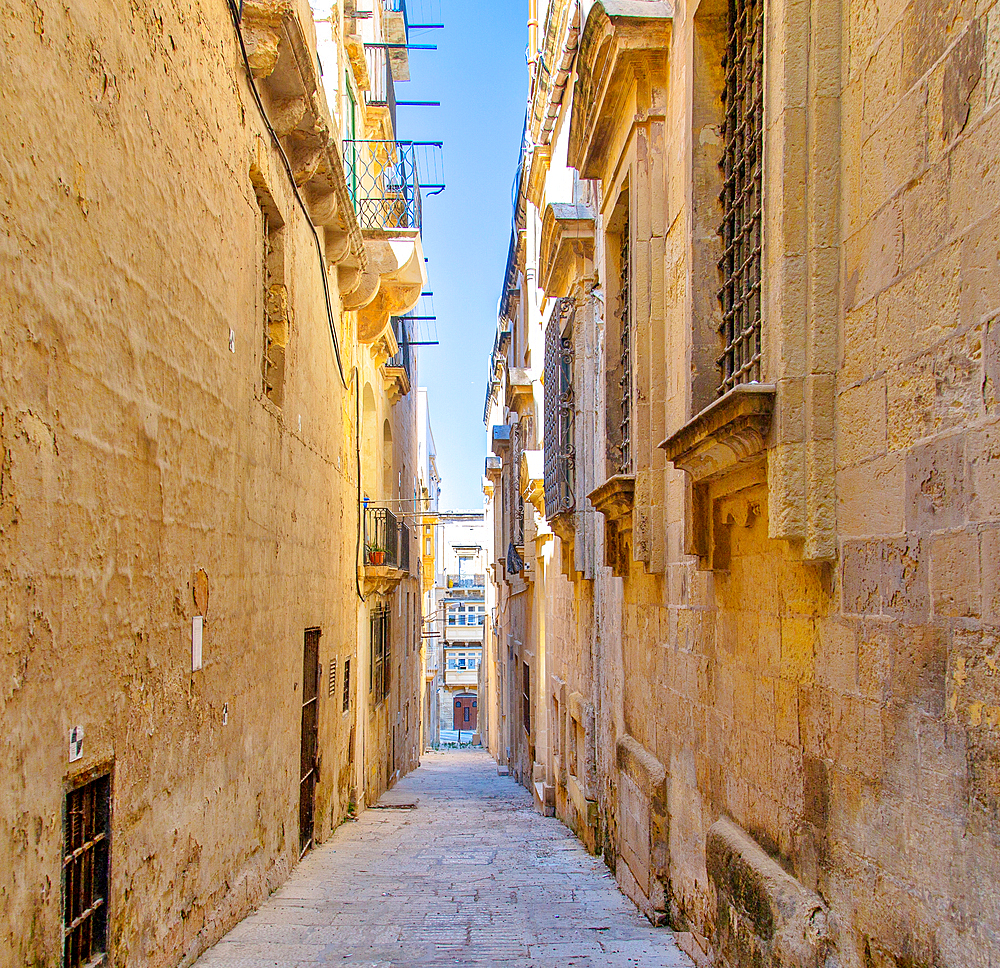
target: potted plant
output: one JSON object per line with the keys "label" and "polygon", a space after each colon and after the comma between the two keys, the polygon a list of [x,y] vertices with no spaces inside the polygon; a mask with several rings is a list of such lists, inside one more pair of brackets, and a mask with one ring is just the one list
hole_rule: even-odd
{"label": "potted plant", "polygon": [[369,564],[377,566],[385,565],[385,550],[375,544],[367,546],[367,559]]}

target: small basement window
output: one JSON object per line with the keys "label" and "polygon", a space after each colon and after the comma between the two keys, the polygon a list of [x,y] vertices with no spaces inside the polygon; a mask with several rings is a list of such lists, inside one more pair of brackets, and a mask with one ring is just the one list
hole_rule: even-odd
{"label": "small basement window", "polygon": [[67,794],[65,803],[63,877],[63,909],[64,967],[104,965],[107,948],[108,896],[110,872],[111,778],[109,774],[97,778]]}

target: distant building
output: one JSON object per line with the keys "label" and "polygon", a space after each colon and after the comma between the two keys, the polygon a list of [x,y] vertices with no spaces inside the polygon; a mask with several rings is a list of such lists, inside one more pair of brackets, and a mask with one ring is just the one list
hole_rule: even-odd
{"label": "distant building", "polygon": [[477,728],[479,711],[478,679],[482,658],[484,628],[486,623],[485,578],[486,546],[483,511],[440,512],[437,518],[437,542],[440,552],[433,602],[439,667],[437,702],[440,729],[474,732]]}
{"label": "distant building", "polygon": [[436,533],[441,483],[436,461],[436,453],[426,388],[419,388],[417,394],[417,443],[420,498],[419,502],[420,568],[423,617],[420,652],[423,672],[421,687],[422,730],[421,749],[438,745],[440,718],[438,695],[440,685],[439,636],[435,621]]}

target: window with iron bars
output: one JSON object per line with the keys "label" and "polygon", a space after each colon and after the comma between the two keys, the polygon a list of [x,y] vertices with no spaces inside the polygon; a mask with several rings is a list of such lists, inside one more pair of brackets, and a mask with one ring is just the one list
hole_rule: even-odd
{"label": "window with iron bars", "polygon": [[343,704],[342,708],[343,712],[348,712],[350,705],[351,667],[351,663],[350,659],[345,659],[343,674]]}
{"label": "window with iron bars", "polygon": [[108,895],[110,870],[111,776],[106,774],[67,794],[65,806],[63,872],[63,908],[64,966],[68,968],[104,964],[107,947]]}
{"label": "window with iron bars", "polygon": [[575,301],[561,298],[556,304],[546,330],[544,370],[544,461],[545,511],[547,517],[574,510],[575,502],[575,467],[574,426],[575,404],[573,382],[573,351],[572,338],[562,333],[572,333],[572,318],[575,312]]}
{"label": "window with iron bars", "polygon": [[523,434],[520,419],[511,426],[511,447],[512,463],[510,476],[511,498],[511,542],[517,549],[524,545],[524,504],[520,484],[520,471],[523,448]]}
{"label": "window with iron bars", "polygon": [[723,284],[719,294],[722,313],[720,332],[723,351],[718,360],[720,379],[718,390],[720,395],[741,384],[760,381],[762,336],[761,309],[762,188],[764,104],[764,0],[730,0],[727,47],[723,65],[725,76],[724,99],[722,221],[723,256],[720,262]]}
{"label": "window with iron bars", "polygon": [[370,613],[370,690],[377,705],[389,694],[391,684],[391,668],[390,609],[388,605],[380,604],[373,607]]}
{"label": "window with iron bars", "polygon": [[618,473],[625,475],[632,473],[631,427],[632,392],[631,309],[631,271],[630,226],[627,204],[619,239],[619,267],[618,316],[620,328],[620,363],[621,371],[619,383],[621,415],[620,428],[620,455]]}

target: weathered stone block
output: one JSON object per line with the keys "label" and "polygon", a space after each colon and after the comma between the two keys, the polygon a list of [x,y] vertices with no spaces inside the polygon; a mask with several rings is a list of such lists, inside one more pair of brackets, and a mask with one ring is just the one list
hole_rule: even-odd
{"label": "weathered stone block", "polygon": [[980,580],[979,535],[972,531],[935,536],[931,545],[931,587],[934,614],[956,617],[978,617],[980,613]]}
{"label": "weathered stone block", "polygon": [[828,910],[819,895],[807,890],[765,853],[755,841],[729,820],[721,819],[710,828],[706,845],[706,862],[710,879],[717,892],[718,913],[713,943],[723,968],[751,965],[778,968],[823,968],[836,964],[835,933]]}
{"label": "weathered stone block", "polygon": [[960,433],[948,437],[936,439],[913,450],[907,457],[906,497],[907,501],[906,523],[908,531],[925,532],[961,526],[965,522],[968,499],[965,456],[965,435]]}

